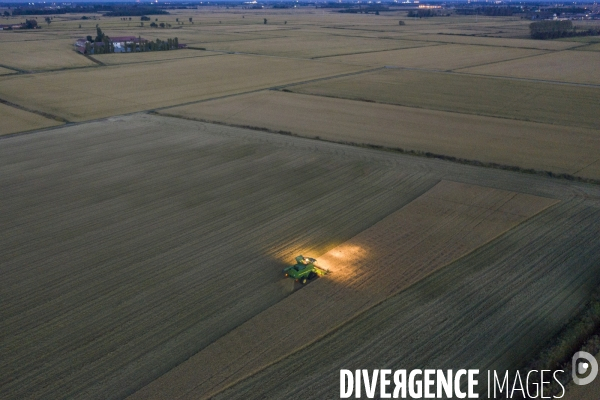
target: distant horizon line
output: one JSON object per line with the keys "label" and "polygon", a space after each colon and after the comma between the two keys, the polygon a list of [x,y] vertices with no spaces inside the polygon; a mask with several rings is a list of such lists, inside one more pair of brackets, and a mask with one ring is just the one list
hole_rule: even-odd
{"label": "distant horizon line", "polygon": [[[88,4],[93,5],[111,3],[111,4],[136,5],[157,5],[161,6],[175,4],[186,4],[192,6],[211,4],[235,3],[241,5],[247,3],[251,1],[235,0],[192,1],[186,0],[162,0],[158,1],[144,0],[140,1],[132,0],[127,1],[119,0],[102,0],[98,1],[80,0],[58,1],[33,1],[24,0],[0,1],[0,6],[23,5],[42,5],[67,6],[71,4]],[[315,0],[257,0],[257,4],[286,4],[290,3],[305,4],[394,4],[411,4],[415,1],[408,3],[403,0],[396,1],[392,0]],[[530,0],[502,0],[501,4],[494,1],[487,0],[420,0],[419,4],[433,3],[456,4],[472,4],[477,3],[493,5],[518,4],[535,4],[551,6],[555,6],[556,3],[550,1]],[[597,3],[597,0],[582,0],[575,2],[566,2],[561,4],[562,7],[584,5]]]}

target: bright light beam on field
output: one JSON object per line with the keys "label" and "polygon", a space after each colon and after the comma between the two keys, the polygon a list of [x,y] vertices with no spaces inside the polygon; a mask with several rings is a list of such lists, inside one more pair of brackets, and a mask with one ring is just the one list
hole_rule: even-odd
{"label": "bright light beam on field", "polygon": [[357,245],[343,244],[336,247],[325,254],[317,258],[318,265],[330,271],[331,272],[325,278],[337,281],[346,281],[351,279],[359,270],[358,266],[364,261],[368,253],[365,248]]}

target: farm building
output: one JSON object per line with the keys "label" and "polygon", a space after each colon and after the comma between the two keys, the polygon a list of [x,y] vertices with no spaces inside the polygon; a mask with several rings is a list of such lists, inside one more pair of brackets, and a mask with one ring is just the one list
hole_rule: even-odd
{"label": "farm building", "polygon": [[[139,47],[140,42],[143,44],[149,41],[141,37],[129,36],[124,36],[122,37],[114,37],[108,39],[108,43],[114,48],[114,52],[124,52],[131,51],[132,46]],[[94,47],[101,46],[103,47],[106,44],[103,42],[93,43],[84,38],[85,39],[78,39],[75,43],[75,49],[83,54],[94,54]]]}
{"label": "farm building", "polygon": [[[177,40],[164,42],[158,40],[155,42],[139,37],[132,36],[112,37],[106,36],[106,40],[102,42],[93,42],[83,38],[76,41],[74,45],[76,50],[83,54],[106,53],[115,53],[134,52],[160,50],[166,49],[165,46],[169,49],[179,49],[187,47],[185,44],[179,44]],[[111,48],[107,50],[103,48],[107,46]]]}

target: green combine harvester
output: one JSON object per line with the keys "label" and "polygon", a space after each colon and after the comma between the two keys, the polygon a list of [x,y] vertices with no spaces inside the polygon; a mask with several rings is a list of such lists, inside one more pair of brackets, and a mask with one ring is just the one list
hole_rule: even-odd
{"label": "green combine harvester", "polygon": [[306,284],[310,280],[328,274],[329,270],[324,269],[316,265],[317,261],[316,259],[307,257],[300,255],[295,258],[296,264],[292,266],[285,268],[283,271],[286,277],[289,277],[304,284]]}

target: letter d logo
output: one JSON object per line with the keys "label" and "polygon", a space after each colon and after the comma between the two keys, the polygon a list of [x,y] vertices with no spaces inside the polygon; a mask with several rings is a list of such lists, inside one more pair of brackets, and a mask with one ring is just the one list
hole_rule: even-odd
{"label": "letter d logo", "polygon": [[[591,354],[586,352],[582,351],[575,353],[572,359],[572,375],[574,383],[578,385],[586,385],[592,382],[596,377],[598,373],[598,364],[595,358]],[[579,378],[579,375],[585,374],[589,369],[590,371],[589,375],[585,378]],[[581,359],[585,359],[587,362],[577,362]]]}

